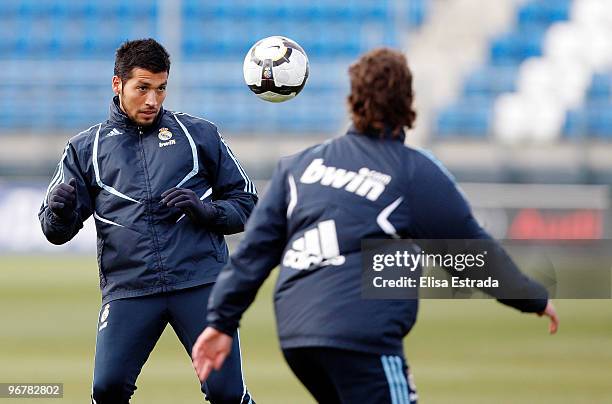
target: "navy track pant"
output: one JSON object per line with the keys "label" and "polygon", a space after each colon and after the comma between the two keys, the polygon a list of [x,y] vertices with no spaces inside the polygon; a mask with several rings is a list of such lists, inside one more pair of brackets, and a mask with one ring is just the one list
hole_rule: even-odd
{"label": "navy track pant", "polygon": [[[147,296],[121,299],[112,301],[101,308],[98,325],[92,394],[92,404],[118,404],[129,403],[130,398],[136,389],[136,380],[142,368],[165,328],[167,324],[171,325],[186,350],[190,361],[192,346],[206,325],[207,303],[213,284],[203,286]],[[243,380],[241,358],[238,335],[235,335],[232,350],[220,371],[213,371],[208,379],[201,387],[208,401],[214,404],[244,404],[252,402]]]}
{"label": "navy track pant", "polygon": [[417,404],[417,393],[406,363],[403,357],[395,355],[380,355],[333,348],[317,347],[283,349],[283,353],[288,364],[296,376],[320,404],[352,404],[357,403],[380,404]]}

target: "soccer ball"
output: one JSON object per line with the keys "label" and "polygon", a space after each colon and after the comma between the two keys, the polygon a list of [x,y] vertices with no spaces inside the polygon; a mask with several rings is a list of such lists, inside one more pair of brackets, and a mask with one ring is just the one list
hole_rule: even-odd
{"label": "soccer ball", "polygon": [[283,102],[293,98],[301,91],[306,83],[309,73],[309,67],[308,58],[304,50],[293,40],[280,36],[271,36],[256,42],[249,50],[246,55],[243,66],[244,79],[249,88],[261,99],[271,102]]}

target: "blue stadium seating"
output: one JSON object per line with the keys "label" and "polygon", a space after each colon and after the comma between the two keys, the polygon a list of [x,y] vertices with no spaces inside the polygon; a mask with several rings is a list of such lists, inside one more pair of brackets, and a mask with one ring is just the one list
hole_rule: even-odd
{"label": "blue stadium seating", "polygon": [[[335,22],[348,20],[352,21],[357,20],[361,21],[370,20],[388,21],[394,11],[394,5],[392,1],[388,0],[371,1],[367,0],[313,0],[309,1],[269,0],[261,0],[217,2],[205,2],[198,0],[184,0],[183,13],[185,17],[216,19],[242,19],[246,18],[279,20],[288,19],[295,21],[304,20],[321,20]],[[426,11],[426,1],[410,1],[406,17],[413,22],[422,22]]]}
{"label": "blue stadium seating", "polygon": [[571,6],[572,0],[538,0],[527,3],[518,10],[518,26],[545,25],[549,25],[555,22],[568,20]]}
{"label": "blue stadium seating", "polygon": [[492,118],[492,107],[497,97],[504,93],[514,91],[519,67],[527,58],[540,56],[542,52],[543,39],[551,24],[568,19],[572,0],[530,0],[517,7],[515,24],[510,30],[492,38],[489,47],[489,59],[485,65],[477,67],[465,77],[459,99],[440,111],[435,118],[436,135],[441,138],[454,136],[465,137],[483,137],[489,135]]}
{"label": "blue stadium seating", "polygon": [[587,137],[612,139],[612,72],[608,73],[599,73],[594,75],[590,86],[587,91],[584,106],[567,112],[563,133],[568,138],[582,138]]}
{"label": "blue stadium seating", "polygon": [[592,79],[592,82],[587,92],[586,97],[586,102],[588,103],[610,101],[612,100],[612,73],[608,74],[599,73],[594,75]]}
{"label": "blue stadium seating", "polygon": [[439,138],[450,138],[458,136],[464,138],[484,138],[488,136],[492,117],[492,100],[488,97],[479,98],[463,99],[459,103],[448,106],[440,111],[437,117],[435,131]]}
{"label": "blue stadium seating", "polygon": [[[346,70],[349,64],[359,53],[379,45],[400,46],[401,33],[408,28],[422,24],[426,17],[429,0],[409,0],[400,2],[392,0],[231,0],[225,1],[181,0],[182,6],[180,72],[181,110],[217,121],[225,131],[249,133],[253,131],[290,133],[329,132],[338,129],[346,120],[344,97],[348,89]],[[0,0],[0,58],[10,82],[0,83],[0,133],[23,129],[45,133],[58,129],[81,130],[105,118],[110,97],[110,78],[114,51],[126,39],[157,36],[166,21],[157,0]],[[286,35],[297,41],[307,50],[311,63],[311,75],[307,86],[299,97],[286,104],[271,104],[260,101],[243,85],[242,64],[245,53],[256,39],[279,34]],[[99,61],[103,66],[90,66],[89,61]]]}
{"label": "blue stadium seating", "polygon": [[[186,0],[183,12],[184,23],[183,28],[184,37],[183,50],[189,60],[199,60],[240,57],[252,44],[253,38],[260,38],[272,35],[285,35],[299,42],[312,55],[341,58],[354,57],[361,52],[374,46],[385,45],[398,46],[398,30],[395,25],[393,3],[387,0],[375,2],[367,1],[326,1],[320,0],[312,2],[280,2],[269,0],[261,0],[253,2],[239,2],[242,6],[235,6],[235,3],[209,3],[192,0]],[[407,19],[412,22],[422,22],[424,7],[413,7],[408,10],[416,15]],[[416,1],[412,0],[408,4],[424,4],[424,0]]]}
{"label": "blue stadium seating", "polygon": [[586,137],[612,140],[612,101],[607,103],[593,104],[574,110],[568,112],[563,131],[564,135],[571,139],[584,138]]}
{"label": "blue stadium seating", "polygon": [[500,35],[494,39],[491,46],[490,57],[492,64],[511,64],[518,65],[527,58],[541,55],[543,38],[550,25],[556,22],[567,20],[569,16],[572,0],[530,0],[518,8],[514,29]]}
{"label": "blue stadium seating", "polygon": [[84,5],[79,2],[40,2],[43,4],[56,6],[48,8],[49,13],[41,13],[35,3],[24,0],[19,8],[6,10],[8,14],[0,14],[0,30],[3,40],[0,46],[3,54],[11,55],[11,59],[59,59],[63,58],[82,59],[111,57],[118,45],[126,39],[135,37],[156,36],[156,10],[150,3],[140,0],[133,2],[120,2],[116,0],[97,2],[87,0]]}
{"label": "blue stadium seating", "polygon": [[491,63],[495,65],[518,65],[526,59],[530,57],[534,57],[541,56],[542,52],[542,43],[544,35],[548,27],[540,25],[536,25],[516,31],[503,34],[494,39],[490,49],[490,53]]}
{"label": "blue stadium seating", "polygon": [[501,93],[514,91],[516,87],[517,66],[496,66],[488,65],[479,68],[468,74],[464,81],[463,90],[463,97],[467,98],[480,96],[492,98],[501,94]]}

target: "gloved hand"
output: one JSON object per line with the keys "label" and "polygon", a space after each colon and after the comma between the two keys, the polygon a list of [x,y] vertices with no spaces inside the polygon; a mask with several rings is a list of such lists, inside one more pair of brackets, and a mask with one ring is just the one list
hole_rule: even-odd
{"label": "gloved hand", "polygon": [[48,204],[53,214],[62,219],[67,219],[72,217],[74,213],[76,205],[76,179],[73,178],[69,180],[68,184],[62,183],[59,184],[53,188],[49,195]]}
{"label": "gloved hand", "polygon": [[195,223],[199,225],[206,225],[216,218],[218,213],[216,208],[210,203],[202,202],[192,190],[183,188],[178,188],[174,187],[161,194],[162,199],[161,202],[169,207],[176,207],[178,208]]}

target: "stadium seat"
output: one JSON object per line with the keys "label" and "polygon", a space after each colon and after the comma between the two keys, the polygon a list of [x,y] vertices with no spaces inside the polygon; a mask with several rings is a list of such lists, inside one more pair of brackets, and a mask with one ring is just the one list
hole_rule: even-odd
{"label": "stadium seat", "polygon": [[478,68],[470,73],[465,79],[463,87],[463,97],[467,98],[480,96],[489,97],[494,97],[504,92],[509,92],[514,91],[516,84],[516,79],[518,70],[516,66],[498,66],[489,65]]}
{"label": "stadium seat", "polygon": [[563,129],[563,135],[567,138],[575,139],[584,138],[587,132],[587,128],[586,115],[583,110],[571,110],[566,113],[566,118]]}
{"label": "stadium seat", "polygon": [[583,138],[587,136],[593,138],[612,140],[612,101],[608,100],[608,102],[594,103],[575,110],[569,111],[567,114],[563,132],[566,137],[571,138]]}
{"label": "stadium seat", "polygon": [[595,103],[607,101],[612,101],[612,74],[604,74],[600,73],[593,76],[592,82],[587,92],[586,103]]}
{"label": "stadium seat", "polygon": [[612,103],[608,102],[607,103],[593,104],[584,108],[587,118],[587,133],[593,137],[605,138],[612,139]]}
{"label": "stadium seat", "polygon": [[505,33],[495,38],[491,46],[490,53],[490,59],[493,64],[498,65],[517,65],[529,57],[541,56],[542,52],[542,41],[546,30],[546,26],[532,26],[521,31]]}
{"label": "stadium seat", "polygon": [[518,16],[518,26],[531,25],[549,25],[555,22],[568,20],[573,0],[537,0],[535,1],[529,2],[519,9]]}
{"label": "stadium seat", "polygon": [[421,26],[425,22],[426,16],[428,12],[428,1],[424,0],[414,0],[407,3],[407,20],[409,24],[416,27]]}
{"label": "stadium seat", "polygon": [[487,98],[475,99],[461,100],[460,103],[451,105],[445,108],[438,114],[435,131],[439,137],[445,138],[458,136],[463,137],[483,138],[489,135],[490,126],[492,117],[492,105],[491,100]]}

